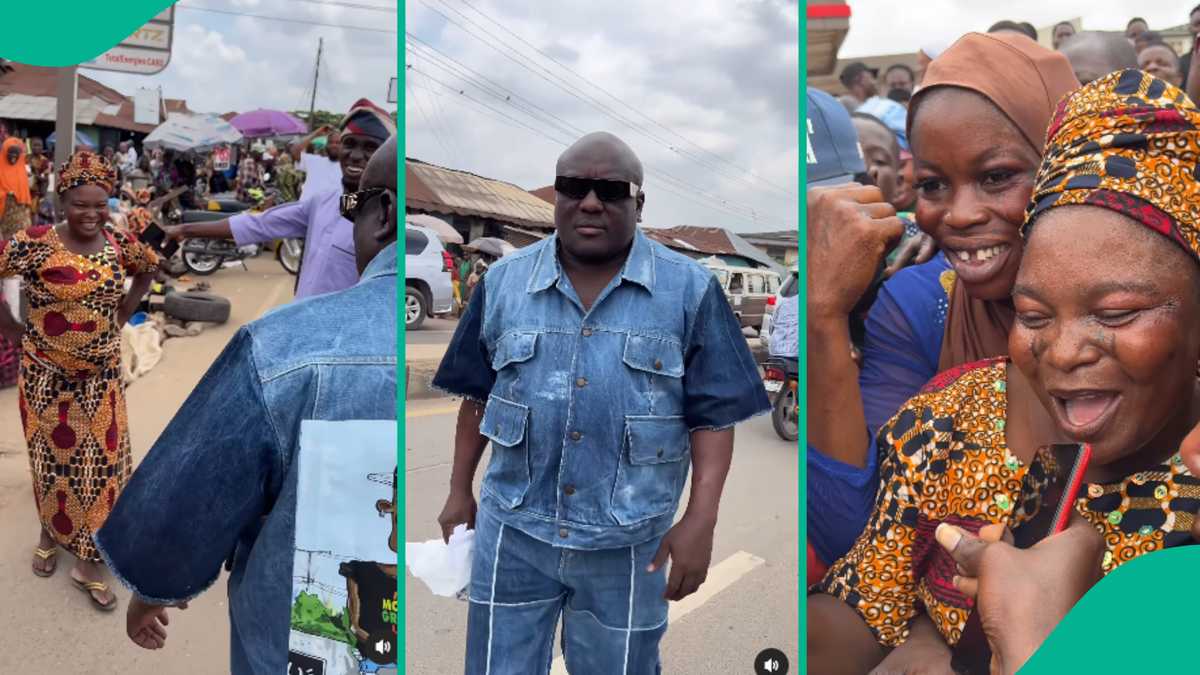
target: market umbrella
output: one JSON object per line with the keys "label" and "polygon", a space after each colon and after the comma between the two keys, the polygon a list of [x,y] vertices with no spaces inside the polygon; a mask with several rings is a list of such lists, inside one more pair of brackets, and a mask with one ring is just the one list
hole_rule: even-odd
{"label": "market umbrella", "polygon": [[474,251],[492,256],[496,258],[500,258],[508,254],[515,252],[516,248],[508,242],[498,238],[492,237],[482,237],[473,240],[464,246],[464,249]]}
{"label": "market umbrella", "polygon": [[443,220],[427,214],[417,214],[406,217],[406,221],[411,224],[429,229],[435,232],[440,240],[445,244],[462,244],[464,240],[461,234],[455,230],[452,226]]}
{"label": "market umbrella", "polygon": [[219,145],[240,143],[243,137],[239,131],[216,115],[190,115],[179,113],[174,113],[169,115],[167,120],[154,129],[143,141],[143,147],[152,149],[161,148],[173,150],[180,152],[195,151],[203,152]]}
{"label": "market umbrella", "polygon": [[304,122],[283,111],[267,109],[258,109],[233,117],[229,122],[246,137],[251,138],[305,134],[308,130]]}

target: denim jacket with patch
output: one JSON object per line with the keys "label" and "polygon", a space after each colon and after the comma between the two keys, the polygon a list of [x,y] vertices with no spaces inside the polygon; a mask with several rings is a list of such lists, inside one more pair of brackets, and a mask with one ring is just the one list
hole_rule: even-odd
{"label": "denim jacket with patch", "polygon": [[491,441],[492,455],[482,484],[482,501],[505,523],[552,545],[581,550],[632,546],[663,534],[671,526],[690,467],[690,432],[699,429],[723,429],[769,409],[769,402],[743,332],[713,274],[698,263],[650,240],[639,230],[623,267],[586,312],[558,260],[556,235],[524,249],[492,266],[473,296],[433,382],[438,389],[486,403],[479,431]]}
{"label": "denim jacket with patch", "polygon": [[315,296],[281,307],[240,329],[185,402],[133,474],[95,542],[116,577],[139,596],[157,604],[171,604],[196,597],[217,580],[224,562],[231,557],[228,584],[232,675],[276,675],[286,672],[292,599],[295,528],[299,435],[302,420],[391,420],[396,418],[396,298],[397,246],[393,243],[371,262],[357,285],[336,293]]}

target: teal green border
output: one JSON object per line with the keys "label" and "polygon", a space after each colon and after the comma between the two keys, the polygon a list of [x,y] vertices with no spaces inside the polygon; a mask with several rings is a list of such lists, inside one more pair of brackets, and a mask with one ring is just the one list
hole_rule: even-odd
{"label": "teal green border", "polygon": [[0,56],[24,64],[59,67],[69,66],[93,59],[133,33],[137,28],[173,3],[167,0],[120,0],[116,2],[83,2],[78,0],[50,2],[8,0],[3,3],[4,24],[10,35],[0,49]]}
{"label": "teal green border", "polygon": [[[798,653],[790,673],[807,673],[806,607],[807,555],[807,469],[806,454],[801,454],[798,463],[798,511],[797,515],[799,528],[798,553],[800,561],[797,606],[799,636],[798,641]],[[807,98],[805,94],[807,79],[807,13],[799,21],[799,68],[797,86],[798,108],[801,112],[799,136],[807,147]],[[806,237],[807,217],[806,200],[798,202],[798,276],[800,297],[807,298],[807,242]],[[797,453],[805,453],[807,433],[807,395],[799,397]],[[799,391],[806,392],[807,374],[807,331],[799,333]],[[807,311],[806,302],[800,302],[798,312],[799,325],[807,327]],[[798,190],[807,185],[807,162],[800,164]],[[798,158],[806,152],[797,152]]]}
{"label": "teal green border", "polygon": [[[400,272],[397,279],[397,349],[399,369],[397,383],[397,419],[398,423],[397,460],[399,468],[404,468],[407,477],[406,458],[406,421],[407,365],[405,356],[406,328],[404,317],[404,282],[406,266],[406,256],[398,256]],[[406,76],[403,60],[405,52],[403,47],[406,19],[403,2],[399,2],[400,9],[397,13],[397,76],[397,120],[399,150],[397,160],[397,182],[398,196],[406,195],[406,173],[405,169],[406,141],[405,107],[407,91],[405,84]],[[397,613],[397,664],[401,673],[406,672],[406,661],[399,658],[400,654],[407,655],[407,632],[406,573],[397,575],[398,589],[397,604],[406,611]],[[408,541],[406,524],[407,484],[406,480],[399,480],[398,515],[402,535],[401,542]],[[405,572],[402,552],[397,552],[401,571]],[[398,237],[398,243],[404,241]]]}

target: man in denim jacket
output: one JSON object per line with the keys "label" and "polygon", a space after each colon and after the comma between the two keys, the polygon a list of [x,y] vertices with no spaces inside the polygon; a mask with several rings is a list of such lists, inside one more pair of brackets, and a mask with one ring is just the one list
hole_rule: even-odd
{"label": "man in denim jacket", "polygon": [[[439,521],[445,538],[459,522],[476,528],[468,623],[466,670],[468,674],[527,675],[549,671],[556,622],[563,615],[563,649],[568,670],[577,675],[645,674],[659,671],[658,644],[666,630],[667,601],[685,598],[702,584],[708,570],[720,496],[731,461],[735,424],[770,408],[760,377],[738,323],[715,277],[701,265],[646,238],[637,227],[644,201],[642,165],[629,147],[611,134],[598,133],[582,137],[557,160],[555,235],[495,263],[474,293],[434,381],[435,386],[464,398],[457,424],[450,493]],[[493,447],[478,508],[471,488],[474,474],[487,442]],[[691,464],[695,464],[691,493],[683,519],[671,526]]]}
{"label": "man in denim jacket", "polygon": [[231,634],[231,674],[236,675],[276,675],[286,672],[292,588],[299,433],[302,420],[390,420],[396,417],[396,231],[400,202],[397,193],[397,147],[394,135],[372,156],[357,192],[343,196],[343,215],[354,222],[354,240],[361,281],[349,289],[287,305],[240,329],[136,470],[95,542],[112,571],[134,594],[127,612],[127,634],[138,645],[152,650],[164,646],[167,606],[183,607],[217,580],[223,562],[232,555],[229,591]]}

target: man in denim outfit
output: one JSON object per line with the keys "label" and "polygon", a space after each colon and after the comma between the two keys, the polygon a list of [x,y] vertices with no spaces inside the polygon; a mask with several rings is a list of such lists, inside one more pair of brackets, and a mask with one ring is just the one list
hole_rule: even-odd
{"label": "man in denim outfit", "polygon": [[[646,238],[637,227],[644,201],[642,165],[629,147],[611,134],[597,133],[582,138],[558,158],[555,209],[556,235],[496,262],[476,289],[434,380],[434,386],[464,398],[457,423],[450,493],[439,521],[445,538],[459,522],[476,529],[468,621],[466,672],[470,675],[527,675],[549,672],[556,622],[563,615],[562,642],[567,669],[576,675],[639,675],[661,672],[658,645],[666,629],[667,601],[685,598],[704,582],[709,565],[720,497],[732,457],[733,425],[770,408],[760,377],[740,328],[715,277],[701,265]],[[478,508],[471,488],[474,474],[487,442],[493,446]],[[671,526],[691,463],[695,466],[690,497],[682,520]]]}
{"label": "man in denim outfit", "polygon": [[165,645],[166,606],[183,607],[217,580],[223,561],[230,563],[229,589],[232,675],[277,675],[287,671],[294,551],[299,435],[302,420],[391,420],[396,418],[396,238],[398,213],[396,136],[392,136],[372,157],[362,177],[360,190],[343,196],[342,215],[354,223],[354,242],[361,281],[350,289],[289,304],[240,329],[138,467],[95,542],[114,575],[134,592],[127,613],[127,634],[142,648],[157,649]]}

